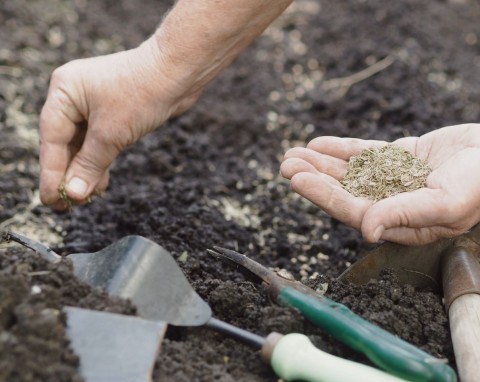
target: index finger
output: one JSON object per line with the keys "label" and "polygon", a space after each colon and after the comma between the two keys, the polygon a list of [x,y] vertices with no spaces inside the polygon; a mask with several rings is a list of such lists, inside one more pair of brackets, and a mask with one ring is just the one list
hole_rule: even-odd
{"label": "index finger", "polygon": [[59,201],[58,187],[63,180],[69,163],[72,157],[75,153],[76,147],[72,145],[76,139],[82,139],[77,136],[79,131],[75,123],[62,109],[63,105],[56,100],[54,96],[49,96],[40,116],[40,197],[43,204],[52,205]]}
{"label": "index finger", "polygon": [[360,154],[364,150],[368,148],[376,148],[383,147],[389,143],[385,141],[373,140],[366,140],[355,138],[341,138],[333,136],[322,136],[314,139],[308,143],[307,148],[314,150],[320,153],[348,161],[352,156]]}
{"label": "index finger", "polygon": [[364,214],[373,203],[372,201],[365,198],[355,197],[345,190],[338,181],[331,177],[322,173],[316,174],[301,172],[293,176],[291,180],[292,189],[299,194],[319,207],[332,217],[360,231]]}

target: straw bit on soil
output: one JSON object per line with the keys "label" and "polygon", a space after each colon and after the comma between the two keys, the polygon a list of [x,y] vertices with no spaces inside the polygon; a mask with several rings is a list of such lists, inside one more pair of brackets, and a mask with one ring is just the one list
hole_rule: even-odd
{"label": "straw bit on soil", "polygon": [[375,202],[388,197],[404,192],[412,191],[421,188],[425,186],[427,178],[431,171],[431,169],[425,161],[415,157],[401,147],[392,144],[379,148],[372,148],[366,149],[356,156],[350,158],[346,175],[340,182],[346,190],[357,197],[367,197]]}

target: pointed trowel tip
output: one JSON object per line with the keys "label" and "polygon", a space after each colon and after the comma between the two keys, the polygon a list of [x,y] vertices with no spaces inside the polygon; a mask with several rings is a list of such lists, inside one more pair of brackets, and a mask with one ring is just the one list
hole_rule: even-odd
{"label": "pointed trowel tip", "polygon": [[[215,257],[219,257],[220,254],[215,250],[209,249],[205,250],[211,255]],[[215,249],[217,248],[215,247],[214,247]]]}

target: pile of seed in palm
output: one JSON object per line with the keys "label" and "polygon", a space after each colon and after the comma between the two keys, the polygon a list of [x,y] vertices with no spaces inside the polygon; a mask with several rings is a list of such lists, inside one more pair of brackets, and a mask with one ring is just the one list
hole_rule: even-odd
{"label": "pile of seed in palm", "polygon": [[376,202],[382,199],[404,192],[413,191],[425,186],[427,177],[430,173],[431,169],[425,161],[415,157],[404,149],[395,145],[391,144],[380,148],[371,148],[363,150],[359,155],[350,158],[346,175],[341,181],[342,186],[349,192],[357,197],[366,197]]}

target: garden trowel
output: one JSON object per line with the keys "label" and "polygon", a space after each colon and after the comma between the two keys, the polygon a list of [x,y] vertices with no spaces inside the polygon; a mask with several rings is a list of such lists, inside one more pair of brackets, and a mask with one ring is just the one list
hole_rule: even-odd
{"label": "garden trowel", "polygon": [[450,321],[450,326],[455,355],[460,378],[462,382],[477,381],[480,374],[480,352],[478,348],[480,337],[480,224],[470,231],[456,238],[444,239],[424,246],[407,246],[391,243],[384,243],[368,253],[340,275],[340,279],[357,284],[366,284],[372,279],[379,279],[383,270],[390,270],[401,284],[408,284],[421,289],[429,289],[439,292],[443,292],[445,307]]}
{"label": "garden trowel", "polygon": [[151,382],[153,368],[167,325],[162,322],[146,320],[138,317],[71,307],[65,307],[64,311],[67,316],[67,323],[66,332],[73,350],[80,360],[79,372],[86,382]]}
{"label": "garden trowel", "polygon": [[[152,369],[167,327],[166,323],[159,320],[150,320],[143,318],[76,308],[67,306],[64,310],[67,316],[67,333],[73,349],[80,359],[79,371],[86,382],[151,382]],[[154,309],[149,303],[149,296],[155,296],[152,289],[147,294],[141,286],[152,281],[159,269],[158,264],[148,247],[130,237],[119,241],[96,253],[73,254],[66,257],[72,261],[74,273],[77,277],[92,286],[104,288],[112,295],[146,302],[147,309]],[[55,263],[65,260],[45,245],[17,233],[5,232],[0,238],[7,241],[15,241],[33,250],[47,260]],[[151,263],[157,263],[156,267]]]}
{"label": "garden trowel", "polygon": [[167,269],[166,263],[171,255],[161,246],[143,237],[135,235],[124,237],[97,252],[87,253],[75,253],[62,257],[42,243],[17,233],[9,232],[3,234],[4,240],[17,242],[33,250],[43,258],[54,263],[62,261],[71,261],[73,265],[73,272],[76,277],[91,286],[105,290],[109,295],[131,300],[135,305],[139,316],[146,319],[158,320],[158,313],[167,311],[169,315],[168,320],[163,320],[175,325],[181,325],[184,318],[192,325],[202,325],[211,312],[204,308],[204,303],[188,284],[188,288],[177,288],[173,287],[175,280],[170,271],[176,270],[176,263]]}

